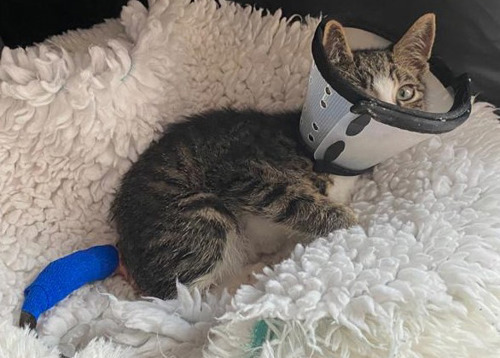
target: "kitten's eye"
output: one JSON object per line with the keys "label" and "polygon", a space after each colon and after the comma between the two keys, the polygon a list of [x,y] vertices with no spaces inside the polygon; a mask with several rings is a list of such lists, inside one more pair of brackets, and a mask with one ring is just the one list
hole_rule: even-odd
{"label": "kitten's eye", "polygon": [[402,101],[408,101],[414,98],[416,93],[414,88],[408,85],[407,85],[400,87],[397,93],[397,100]]}

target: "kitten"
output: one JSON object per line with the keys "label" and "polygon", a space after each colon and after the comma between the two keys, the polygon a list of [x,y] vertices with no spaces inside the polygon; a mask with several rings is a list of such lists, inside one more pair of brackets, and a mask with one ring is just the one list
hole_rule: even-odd
{"label": "kitten", "polygon": [[[111,213],[119,234],[118,245],[122,262],[135,284],[143,294],[164,298],[173,298],[176,293],[176,280],[191,287],[205,289],[218,284],[239,272],[251,254],[252,241],[244,232],[243,217],[250,215],[270,221],[299,234],[305,244],[314,238],[356,224],[356,218],[352,210],[340,199],[349,195],[338,183],[346,179],[314,172],[310,155],[302,144],[299,129],[300,111],[273,115],[249,110],[218,110],[195,115],[182,122],[169,126],[161,139],[150,146],[124,176],[112,206]],[[428,14],[419,19],[394,47],[386,49],[351,51],[347,44],[343,28],[337,21],[330,21],[325,28],[323,42],[326,53],[332,65],[338,67],[345,77],[371,95],[385,101],[409,108],[424,108],[424,77],[428,70],[428,62],[434,38],[435,24],[434,14]]]}

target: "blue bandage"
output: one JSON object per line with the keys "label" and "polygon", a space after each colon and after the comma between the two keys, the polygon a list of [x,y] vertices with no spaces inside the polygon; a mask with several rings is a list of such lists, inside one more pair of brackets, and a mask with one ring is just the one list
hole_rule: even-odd
{"label": "blue bandage", "polygon": [[71,293],[86,284],[95,281],[104,279],[111,275],[118,268],[119,258],[117,249],[111,245],[105,245],[103,246],[97,246],[84,250],[75,252],[67,256],[52,262],[41,272],[31,285],[24,290],[25,300],[21,311],[31,314],[36,320],[42,313],[51,308]]}

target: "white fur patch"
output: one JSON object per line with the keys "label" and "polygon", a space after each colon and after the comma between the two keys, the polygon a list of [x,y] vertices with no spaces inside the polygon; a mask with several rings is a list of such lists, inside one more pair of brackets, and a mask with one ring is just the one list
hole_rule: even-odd
{"label": "white fur patch", "polygon": [[376,76],[373,81],[373,87],[375,92],[375,96],[381,100],[392,104],[396,104],[395,96],[397,88],[396,84],[391,78],[384,76]]}
{"label": "white fur patch", "polygon": [[331,175],[333,181],[333,185],[329,184],[327,188],[327,195],[330,200],[337,203],[348,204],[351,200],[354,188],[358,178],[357,176],[341,176]]}
{"label": "white fur patch", "polygon": [[304,236],[286,226],[274,222],[261,216],[247,214],[240,219],[244,230],[244,234],[248,241],[248,253],[249,263],[253,263],[263,255],[272,255],[281,251],[291,251],[296,243],[304,241]]}

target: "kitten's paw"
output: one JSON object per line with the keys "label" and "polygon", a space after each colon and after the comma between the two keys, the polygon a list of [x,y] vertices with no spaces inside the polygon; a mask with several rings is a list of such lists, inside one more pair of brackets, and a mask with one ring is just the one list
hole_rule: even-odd
{"label": "kitten's paw", "polygon": [[338,222],[339,220],[339,225],[338,229],[346,229],[351,227],[357,225],[358,221],[357,215],[354,212],[351,208],[347,206],[343,206],[340,211],[339,213]]}
{"label": "kitten's paw", "polygon": [[338,230],[342,229],[346,229],[356,225],[358,221],[357,220],[357,216],[351,208],[347,206],[339,205],[341,206],[335,206],[329,209],[327,215],[324,226],[320,228],[321,232],[317,233],[321,236],[327,235],[332,232]]}

